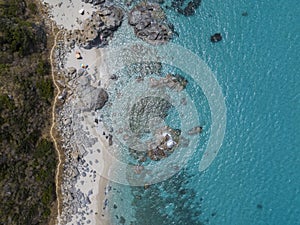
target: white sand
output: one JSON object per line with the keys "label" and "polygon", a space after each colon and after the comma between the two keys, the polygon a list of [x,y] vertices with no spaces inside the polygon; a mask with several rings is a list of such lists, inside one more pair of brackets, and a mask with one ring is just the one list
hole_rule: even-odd
{"label": "white sand", "polygon": [[[80,189],[84,194],[92,193],[89,197],[91,202],[88,206],[88,210],[84,210],[90,212],[90,215],[85,215],[86,221],[90,220],[92,224],[111,224],[107,210],[103,210],[104,202],[108,198],[106,189],[108,189],[109,181],[103,177],[107,177],[110,167],[112,166],[107,158],[107,152],[109,148],[107,141],[104,136],[102,136],[95,132],[96,131],[92,124],[94,123],[94,117],[89,113],[85,113],[84,116],[85,120],[81,123],[86,126],[87,130],[93,137],[97,137],[97,142],[90,148],[85,148],[85,150],[89,152],[84,158],[85,161],[88,162],[90,170],[96,171],[95,177],[87,175],[86,177],[80,176],[75,187]],[[71,223],[77,224],[78,216],[75,214]],[[101,149],[100,153],[96,150]],[[92,162],[92,165],[89,163]]]}
{"label": "white sand", "polygon": [[[103,131],[98,127],[102,132],[96,131],[94,119],[96,118],[90,111],[82,114],[84,120],[79,123],[90,133],[89,138],[97,138],[97,142],[91,147],[82,146],[82,144],[78,142],[77,146],[79,149],[83,147],[82,152],[86,151],[89,153],[83,158],[88,164],[89,171],[96,171],[94,178],[93,173],[89,173],[85,176],[79,176],[76,185],[76,189],[80,189],[80,191],[86,195],[93,193],[89,197],[91,204],[89,204],[87,208],[79,209],[79,213],[77,215],[73,215],[72,220],[70,224],[76,224],[81,218],[80,213],[84,212],[85,221],[91,221],[91,224],[101,224],[99,225],[111,224],[109,218],[107,211],[107,209],[103,210],[105,200],[109,198],[106,194],[105,191],[109,185],[109,181],[104,177],[108,177],[110,167],[112,166],[110,162],[111,162],[108,152],[111,147],[108,146],[108,142],[102,134]],[[106,70],[102,55],[103,50],[97,49],[86,50],[76,47],[67,55],[66,68],[73,67],[78,70],[81,66],[81,64],[88,65],[87,72],[95,78],[95,81],[91,82],[92,86],[98,87],[100,79],[102,88],[108,85],[110,74]],[[79,60],[75,58],[76,51],[80,51],[82,58]],[[80,102],[81,100],[74,98],[74,106],[80,106]],[[101,150],[100,153],[96,150]],[[90,214],[86,214],[87,211]]]}
{"label": "white sand", "polygon": [[[91,4],[87,4],[83,2],[80,0],[40,0],[45,4],[46,2],[50,7],[50,11],[51,17],[55,22],[56,20],[57,25],[66,29],[69,30],[79,29],[81,27],[80,23],[84,21],[86,19],[91,15],[93,11],[96,11],[95,7]],[[78,11],[82,9],[84,9],[84,13],[82,16]]]}

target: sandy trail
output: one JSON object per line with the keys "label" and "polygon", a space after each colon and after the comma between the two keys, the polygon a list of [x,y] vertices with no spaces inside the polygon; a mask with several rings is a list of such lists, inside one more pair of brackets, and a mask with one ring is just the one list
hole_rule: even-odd
{"label": "sandy trail", "polygon": [[58,144],[54,134],[54,132],[56,124],[56,117],[55,112],[58,96],[59,96],[61,92],[60,88],[57,83],[55,77],[55,73],[54,56],[53,56],[55,48],[56,48],[57,42],[59,36],[62,32],[62,30],[58,31],[55,35],[54,28],[54,27],[52,24],[52,31],[54,36],[55,36],[53,45],[51,49],[50,56],[51,74],[53,82],[54,85],[57,91],[57,93],[54,99],[52,110],[52,124],[50,130],[50,135],[53,141],[55,149],[57,154],[58,164],[57,164],[55,180],[56,186],[57,206],[57,212],[58,218],[57,216],[58,221],[57,221],[59,224],[59,216],[61,213],[61,201],[60,196],[61,196],[59,184],[60,172],[60,170],[62,162],[62,154],[58,146]]}

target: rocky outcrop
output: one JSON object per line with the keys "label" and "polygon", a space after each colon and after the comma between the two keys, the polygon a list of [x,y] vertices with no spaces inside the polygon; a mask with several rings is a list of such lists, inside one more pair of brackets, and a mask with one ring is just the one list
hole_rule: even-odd
{"label": "rocky outcrop", "polygon": [[145,41],[151,44],[162,44],[167,42],[171,39],[173,34],[172,30],[168,24],[165,14],[163,10],[158,4],[152,3],[142,2],[134,7],[129,13],[128,17],[128,21],[130,25],[134,27],[134,31],[136,36]]}
{"label": "rocky outcrop", "polygon": [[76,43],[88,49],[95,47],[103,46],[108,44],[109,39],[111,39],[114,33],[122,23],[123,18],[124,14],[121,8],[114,6],[103,6],[97,11],[92,14],[90,18],[89,18],[83,22],[83,29],[81,30],[70,31],[70,32],[67,36],[67,40],[70,45],[74,45]]}
{"label": "rocky outcrop", "polygon": [[[59,111],[58,116],[58,121],[57,128],[60,133],[61,137],[62,149],[64,150],[65,158],[63,169],[63,173],[61,189],[63,198],[62,205],[61,224],[66,224],[71,222],[73,215],[79,215],[83,217],[87,216],[89,212],[89,206],[91,203],[90,198],[91,192],[85,193],[76,187],[76,184],[81,177],[89,176],[91,179],[95,179],[96,175],[94,170],[89,169],[89,164],[85,161],[84,157],[87,153],[76,149],[75,144],[77,139],[81,139],[84,143],[85,147],[86,146],[92,145],[91,141],[88,137],[86,133],[75,134],[74,130],[81,131],[80,127],[78,127],[78,123],[75,122],[79,120],[78,114],[73,114],[73,107],[72,102],[68,101],[63,106]],[[83,224],[82,222],[79,224]]]}
{"label": "rocky outcrop", "polygon": [[[150,160],[157,161],[167,157],[171,155],[179,145],[179,143],[181,140],[181,131],[179,130],[173,129],[170,127],[166,126],[158,129],[155,132],[155,136],[147,143],[147,147],[146,152],[130,148],[129,149],[130,154],[134,156],[135,158],[139,159],[140,162],[144,162],[149,158]],[[143,168],[136,168],[136,173],[140,173]]]}

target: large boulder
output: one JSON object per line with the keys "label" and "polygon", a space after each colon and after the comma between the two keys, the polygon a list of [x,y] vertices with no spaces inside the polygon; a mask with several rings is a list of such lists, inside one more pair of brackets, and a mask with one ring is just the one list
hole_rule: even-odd
{"label": "large boulder", "polygon": [[100,88],[99,91],[96,102],[95,106],[95,110],[99,110],[103,108],[105,104],[108,100],[108,93],[102,88]]}
{"label": "large boulder", "polygon": [[76,91],[78,99],[80,100],[79,103],[83,111],[89,111],[98,110],[102,108],[108,100],[108,93],[102,88],[97,88],[92,86],[88,77],[87,76],[83,76],[78,78],[78,82],[79,84]]}

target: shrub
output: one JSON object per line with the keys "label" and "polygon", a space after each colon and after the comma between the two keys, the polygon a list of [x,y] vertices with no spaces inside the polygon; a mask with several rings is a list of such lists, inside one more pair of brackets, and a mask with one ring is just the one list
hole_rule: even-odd
{"label": "shrub", "polygon": [[28,7],[32,14],[33,12],[33,14],[37,13],[37,5],[34,3],[29,3]]}
{"label": "shrub", "polygon": [[53,97],[53,92],[54,90],[53,85],[51,79],[47,78],[43,79],[42,79],[37,83],[37,87],[39,90],[39,92],[42,98],[44,98],[46,100],[52,99]]}

